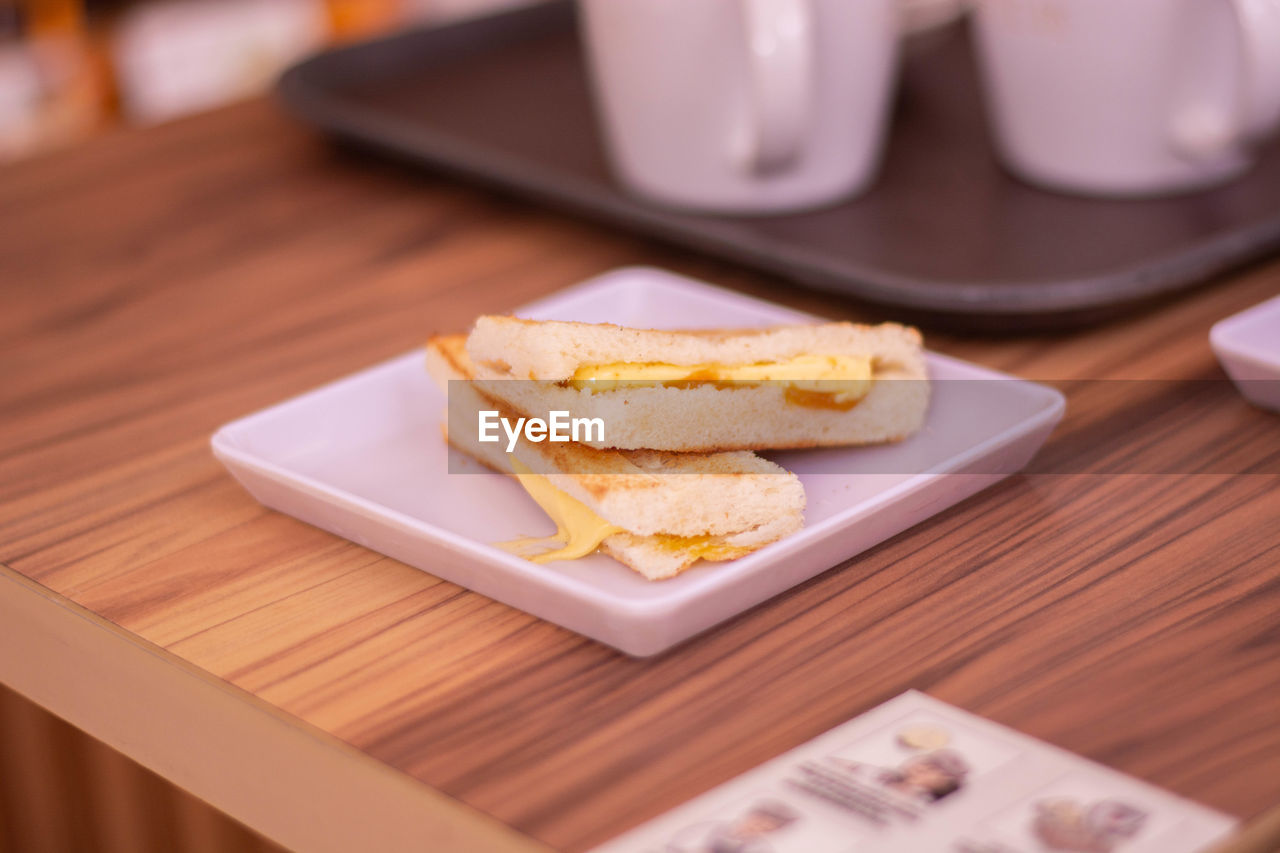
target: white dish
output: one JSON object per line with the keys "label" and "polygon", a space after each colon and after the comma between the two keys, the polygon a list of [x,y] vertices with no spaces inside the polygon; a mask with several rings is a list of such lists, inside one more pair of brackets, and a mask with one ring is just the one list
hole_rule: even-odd
{"label": "white dish", "polygon": [[1259,406],[1275,411],[1280,411],[1280,297],[1276,297],[1216,323],[1210,331],[1211,346],[1224,369],[1247,399]]}
{"label": "white dish", "polygon": [[[550,532],[550,523],[515,481],[455,457],[454,464],[477,472],[449,474],[449,451],[439,437],[445,398],[425,373],[422,351],[415,351],[226,425],[212,437],[213,452],[261,503],[436,575],[637,656],[653,655],[804,581],[951,506],[1027,464],[1064,412],[1064,398],[1055,390],[933,353],[928,358],[933,380],[1008,380],[995,382],[937,382],[925,430],[898,445],[768,454],[799,475],[807,491],[806,529],[733,563],[699,564],[674,579],[652,583],[600,553],[577,561],[535,565],[494,547],[489,543]],[[811,316],[654,269],[628,268],[609,273],[534,303],[515,313],[532,318],[608,322],[644,327],[751,327],[813,321]]]}

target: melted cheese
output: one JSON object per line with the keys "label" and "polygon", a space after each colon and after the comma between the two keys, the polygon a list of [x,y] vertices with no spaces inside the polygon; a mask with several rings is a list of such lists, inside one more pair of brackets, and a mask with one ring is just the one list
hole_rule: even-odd
{"label": "melted cheese", "polygon": [[698,559],[704,559],[710,561],[725,561],[737,559],[751,552],[752,548],[727,544],[721,539],[712,536],[686,537],[664,534],[660,534],[654,537],[660,549]]}
{"label": "melted cheese", "polygon": [[832,355],[803,355],[785,361],[735,365],[710,364],[684,365],[651,362],[617,363],[581,366],[569,380],[572,386],[595,393],[614,390],[624,385],[684,387],[703,382],[717,383],[756,384],[773,381],[784,384],[786,401],[802,407],[849,410],[869,393],[873,379],[872,358],[864,356]]}
{"label": "melted cheese", "polygon": [[[602,518],[582,503],[551,484],[544,476],[535,473],[513,456],[509,456],[510,463],[521,485],[556,524],[557,530],[553,536],[544,539],[524,538],[497,544],[502,548],[537,563],[577,559],[594,552],[606,537],[626,531]],[[699,559],[722,561],[735,559],[750,552],[750,548],[728,545],[717,537],[709,536],[685,537],[660,534],[652,538],[661,549]]]}
{"label": "melted cheese", "polygon": [[[557,527],[556,533],[547,540],[522,539],[498,545],[537,563],[577,559],[595,551],[604,539],[613,534],[623,532],[623,528],[611,524],[583,504],[550,483],[545,476],[535,473],[513,456],[509,456],[510,463],[521,485],[548,515]],[[533,546],[558,543],[562,546],[537,553],[528,554]]]}

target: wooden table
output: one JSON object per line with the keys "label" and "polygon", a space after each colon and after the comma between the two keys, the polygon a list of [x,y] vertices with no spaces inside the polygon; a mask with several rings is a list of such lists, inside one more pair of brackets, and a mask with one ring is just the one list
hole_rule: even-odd
{"label": "wooden table", "polygon": [[[529,206],[336,151],[262,102],[151,130],[118,133],[88,147],[0,170],[0,680],[286,846],[305,850],[402,849],[585,850],[911,687],[1246,819],[1280,800],[1280,420],[1231,397],[1221,406],[1236,455],[1262,474],[1019,475],[658,659],[636,660],[257,505],[212,459],[207,440],[217,425],[419,345],[430,332],[463,329],[477,313],[502,311],[616,265],[653,263],[838,318],[876,316],[736,269]],[[1280,291],[1280,262],[1251,269],[1128,321],[1070,335],[992,340],[929,334],[931,348],[1033,378],[1220,379],[1206,336],[1211,323]],[[1102,418],[1126,416],[1124,395],[1112,395]]]}

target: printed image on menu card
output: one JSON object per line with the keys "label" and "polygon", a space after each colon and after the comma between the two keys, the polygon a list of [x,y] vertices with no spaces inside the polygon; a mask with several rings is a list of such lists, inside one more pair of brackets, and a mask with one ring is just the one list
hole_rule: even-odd
{"label": "printed image on menu card", "polygon": [[690,822],[675,829],[656,850],[665,853],[829,853],[843,853],[854,840],[854,836],[843,832],[832,833],[829,822],[778,790],[760,789],[743,798],[710,810]]}
{"label": "printed image on menu card", "polygon": [[1172,850],[1197,849],[1189,846],[1183,831],[1196,833],[1196,827],[1184,827],[1184,814],[1157,791],[1132,782],[1117,774],[1076,771],[1034,792],[975,827],[972,839],[961,841],[955,848],[962,853],[1161,853]]}
{"label": "printed image on menu card", "polygon": [[1139,781],[912,691],[872,710],[606,844],[592,853],[999,853],[1194,853],[1227,836],[1235,824],[1230,818]]}
{"label": "printed image on menu card", "polygon": [[935,712],[920,709],[812,760],[800,763],[788,780],[792,786],[810,796],[820,798],[875,825],[884,827],[896,822],[912,823],[945,805],[967,798],[965,792],[1015,757],[1019,750],[1012,743],[981,733]]}

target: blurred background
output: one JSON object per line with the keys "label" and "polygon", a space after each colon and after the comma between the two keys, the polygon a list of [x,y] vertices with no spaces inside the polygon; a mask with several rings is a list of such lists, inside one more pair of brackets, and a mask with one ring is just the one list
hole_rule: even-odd
{"label": "blurred background", "polygon": [[214,108],[264,92],[282,69],[304,55],[331,44],[367,38],[415,25],[449,20],[531,2],[527,0],[0,0],[0,162],[9,162],[82,141],[119,124],[147,125]]}
{"label": "blurred background", "polygon": [[[0,164],[18,162],[71,146],[85,145],[114,129],[160,124],[265,94],[282,70],[309,54],[333,46],[533,3],[541,0],[0,0]],[[199,853],[264,853],[280,849],[189,794],[0,685],[0,851],[195,851]],[[932,190],[977,186],[954,231],[954,257],[986,265],[997,247],[1010,246],[1011,263],[1027,278],[1034,279],[1033,263],[1055,253],[1072,227],[1080,234],[1116,233],[1148,255],[1143,239],[1158,248],[1275,217],[1271,191],[1235,191],[1186,204],[1157,202],[1149,209],[1116,205],[1095,216],[1086,202],[1046,195],[986,177],[996,173],[995,158],[986,156],[985,136],[974,132],[956,156],[919,175],[904,172],[907,190],[926,185],[917,208],[891,208],[901,218],[904,210],[920,219],[902,244],[904,254],[915,260],[922,237],[938,224],[920,210],[946,218],[947,210],[933,202]],[[904,31],[921,34],[959,14],[962,0],[901,0]],[[969,104],[946,88],[936,100],[949,108],[936,113],[949,121],[970,119],[950,103]],[[937,132],[930,113],[919,111],[918,134],[932,142]],[[879,222],[870,222],[863,231],[880,237]],[[983,120],[973,109],[974,126]]]}

